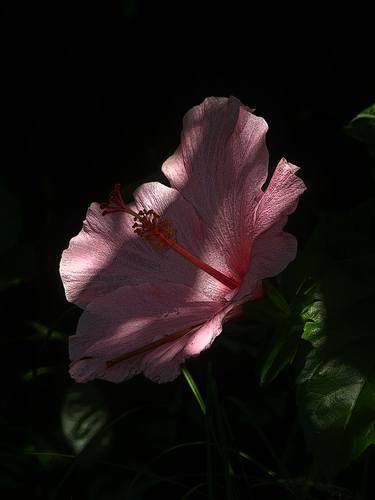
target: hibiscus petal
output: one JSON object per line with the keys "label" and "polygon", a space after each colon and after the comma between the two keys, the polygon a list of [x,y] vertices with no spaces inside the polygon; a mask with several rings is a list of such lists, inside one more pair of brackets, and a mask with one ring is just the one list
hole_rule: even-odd
{"label": "hibiscus petal", "polygon": [[[206,273],[192,265],[172,250],[158,251],[134,233],[132,216],[122,212],[103,216],[98,204],[94,203],[90,207],[80,233],[70,241],[69,248],[63,252],[60,267],[60,271],[68,300],[84,307],[97,297],[125,285],[144,283],[159,283],[165,281],[193,286],[213,298],[224,296],[227,290],[223,285]],[[184,199],[178,191],[156,182],[141,185],[134,194],[136,202],[128,205],[132,210],[151,209],[168,220],[176,231],[177,241],[199,258],[204,251],[203,240],[202,223],[192,206]]]}
{"label": "hibiscus petal", "polygon": [[253,238],[272,227],[275,223],[283,227],[287,221],[287,216],[294,212],[297,206],[299,198],[306,189],[303,181],[295,174],[300,168],[288,162],[283,158],[277,166],[267,188],[259,201],[254,213],[253,234]]}
{"label": "hibiscus petal", "polygon": [[261,280],[278,275],[289,263],[295,259],[297,248],[297,239],[292,235],[283,231],[281,226],[275,226],[258,236],[253,244],[249,269],[245,275],[239,289],[232,300],[237,302],[246,299],[253,298],[257,291],[257,287]]}
{"label": "hibiscus petal", "polygon": [[181,366],[186,359],[192,357],[199,355],[202,351],[210,347],[217,336],[221,333],[223,320],[227,313],[227,309],[224,309],[213,316],[210,320],[205,322],[201,327],[188,336],[180,339],[173,345],[160,348],[154,353],[148,356],[144,361],[146,367],[144,372],[146,377],[156,382],[162,383],[174,380],[180,374]]}
{"label": "hibiscus petal", "polygon": [[229,306],[213,302],[204,295],[183,285],[165,284],[158,286],[147,284],[132,286],[125,286],[97,298],[90,303],[80,319],[76,335],[70,337],[71,375],[79,382],[85,382],[94,378],[100,378],[115,382],[119,382],[142,372],[150,379],[160,382],[172,380],[179,374],[181,365],[186,358],[196,355],[211,345],[214,339],[221,331],[221,324]]}
{"label": "hibiscus petal", "polygon": [[302,180],[295,175],[299,168],[282,159],[277,166],[268,186],[257,206],[254,215],[251,256],[249,268],[234,299],[239,300],[252,294],[260,280],[277,275],[295,258],[297,250],[297,241],[294,236],[283,231],[289,215],[296,209],[300,195],[304,192],[306,188]]}
{"label": "hibiscus petal", "polygon": [[182,194],[196,209],[203,221],[207,230],[205,236],[206,260],[214,261],[223,273],[233,270],[241,277],[247,270],[250,247],[251,218],[254,208],[262,194],[261,188],[267,176],[268,156],[265,140],[267,125],[263,119],[254,115],[235,98],[208,98],[200,105],[193,108],[185,115],[180,147],[164,164],[162,169],[173,187],[179,190]]}

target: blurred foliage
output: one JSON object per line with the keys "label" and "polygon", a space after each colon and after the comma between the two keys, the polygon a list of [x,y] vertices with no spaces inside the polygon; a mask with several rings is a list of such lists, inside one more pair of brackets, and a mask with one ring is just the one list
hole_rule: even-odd
{"label": "blurred foliage", "polygon": [[[375,414],[374,410],[375,392],[375,366],[374,362],[375,342],[372,309],[375,299],[375,289],[373,285],[375,278],[375,217],[369,218],[369,214],[375,215],[374,204],[367,203],[347,216],[341,217],[339,223],[335,217],[321,226],[322,236],[328,245],[327,236],[336,246],[340,238],[336,233],[344,221],[347,231],[347,247],[360,244],[350,257],[337,254],[337,259],[331,260],[321,275],[315,299],[303,312],[305,323],[303,338],[313,346],[305,360],[297,381],[298,385],[297,396],[301,420],[309,446],[316,460],[316,467],[322,475],[333,477],[343,467],[356,458],[371,444],[375,443]],[[370,226],[363,225],[361,236],[356,229],[356,238],[352,241],[349,229],[353,220],[368,220]],[[346,247],[342,253],[348,252]]]}
{"label": "blurred foliage", "polygon": [[[369,446],[375,443],[375,365],[374,361],[375,341],[372,310],[375,302],[375,203],[373,198],[344,215],[326,215],[320,222],[315,232],[310,250],[312,258],[321,264],[311,268],[312,274],[318,281],[316,287],[317,297],[304,311],[302,317],[305,322],[303,338],[313,346],[297,379],[297,398],[301,423],[304,429],[307,442],[315,458],[315,469],[320,476],[331,478],[337,475],[338,471],[360,456]],[[366,144],[374,157],[375,148],[375,105],[371,105],[352,120],[346,129],[350,134]],[[310,270],[308,265],[305,272]]]}
{"label": "blurred foliage", "polygon": [[304,431],[307,444],[314,457],[314,476],[320,480],[331,480],[348,464],[359,457],[368,446],[375,443],[375,384],[373,305],[375,301],[375,202],[371,200],[345,214],[323,214],[304,250],[280,277],[277,290],[271,280],[265,281],[266,298],[246,305],[246,319],[264,325],[271,324],[271,331],[257,370],[260,384],[269,384],[290,364],[297,377],[297,402],[299,410],[299,420]]}

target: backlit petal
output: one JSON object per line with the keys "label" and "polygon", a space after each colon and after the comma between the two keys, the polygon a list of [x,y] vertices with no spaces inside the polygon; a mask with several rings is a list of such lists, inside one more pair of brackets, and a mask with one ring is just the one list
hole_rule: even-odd
{"label": "backlit petal", "polygon": [[[94,378],[101,378],[112,381],[119,382],[139,373],[143,373],[152,380],[161,381],[171,380],[179,374],[181,365],[186,358],[196,355],[209,346],[221,330],[221,323],[227,308],[211,301],[205,296],[185,286],[169,284],[161,286],[144,284],[135,286],[125,286],[98,298],[90,303],[80,319],[76,335],[70,337],[71,374],[77,381],[84,382]],[[140,350],[144,349],[142,353],[134,355],[109,367],[106,363]],[[146,347],[162,339],[167,341],[153,350]],[[186,331],[170,343],[167,337]]]}
{"label": "backlit petal", "polygon": [[[95,203],[90,206],[80,233],[70,241],[69,248],[63,252],[60,267],[60,271],[68,300],[84,307],[97,297],[125,285],[144,283],[159,283],[163,281],[193,286],[214,299],[222,297],[228,290],[219,282],[187,261],[171,250],[159,251],[135,234],[132,225],[134,221],[130,215],[120,212],[103,216],[99,204]],[[194,209],[176,190],[155,182],[142,185],[134,194],[136,202],[128,205],[134,211],[151,208],[169,221],[176,231],[176,240],[199,258],[205,252],[202,224]]]}
{"label": "backlit petal", "polygon": [[239,277],[246,272],[248,265],[252,219],[254,209],[262,193],[261,188],[267,178],[268,156],[265,140],[267,125],[263,119],[253,114],[234,97],[228,99],[210,97],[200,105],[193,108],[185,115],[180,147],[164,164],[162,169],[172,185],[194,206],[202,220],[206,229],[205,238],[206,258],[214,262],[224,273],[228,270],[235,271]]}

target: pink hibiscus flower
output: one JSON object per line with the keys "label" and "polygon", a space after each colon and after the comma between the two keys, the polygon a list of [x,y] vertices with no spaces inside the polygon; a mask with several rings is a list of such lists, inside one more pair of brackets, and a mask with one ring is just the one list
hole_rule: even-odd
{"label": "pink hibiscus flower", "polygon": [[243,302],[255,298],[262,279],[273,276],[281,272],[296,256],[296,238],[283,231],[288,215],[294,211],[305,186],[295,174],[298,168],[283,159],[278,164],[266,189],[262,190],[268,174],[268,153],[265,143],[267,123],[234,98],[215,98],[211,97],[185,115],[180,147],[161,167],[170,184],[170,188],[158,182],[144,183],[134,193],[134,202],[125,204],[117,185],[106,205],[94,203],[90,206],[82,229],[62,255],[60,270],[67,298],[84,309],[75,335],[70,338],[71,376],[80,383],[99,378],[114,382],[122,381],[140,373],[157,382],[171,381],[177,377],[184,361],[208,348],[221,332],[223,324]]}

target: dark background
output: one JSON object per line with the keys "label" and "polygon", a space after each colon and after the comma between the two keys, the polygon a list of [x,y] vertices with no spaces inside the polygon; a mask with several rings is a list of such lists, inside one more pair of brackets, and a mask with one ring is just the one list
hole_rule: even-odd
{"label": "dark background", "polygon": [[[282,156],[301,167],[300,174],[309,188],[290,224],[302,245],[309,235],[321,211],[343,211],[368,198],[373,192],[370,161],[364,148],[345,133],[344,126],[360,111],[375,101],[375,80],[372,56],[372,34],[368,22],[369,13],[344,10],[325,12],[323,8],[289,9],[278,8],[260,9],[247,2],[203,9],[188,2],[176,2],[174,8],[158,2],[125,1],[121,2],[100,2],[57,1],[48,3],[8,4],[3,22],[3,56],[2,60],[4,141],[1,177],[6,194],[3,198],[2,212],[17,228],[9,233],[16,243],[7,245],[5,232],[1,267],[7,279],[21,279],[21,284],[3,290],[1,310],[5,336],[31,336],[30,321],[39,321],[51,328],[56,324],[67,334],[72,334],[79,311],[69,309],[58,274],[59,259],[70,238],[80,230],[87,206],[93,201],[105,200],[114,183],[119,182],[128,189],[150,175],[157,176],[161,164],[177,147],[184,113],[208,96],[235,96],[269,121],[268,141],[272,167]],[[44,425],[56,437],[61,400],[58,395],[69,382],[66,372],[68,364],[67,347],[22,343],[5,343],[3,407],[5,420],[41,433]],[[58,366],[59,376],[51,382],[36,383],[30,400],[29,387],[19,383],[21,373],[34,368],[38,362]],[[133,401],[170,397],[170,389],[131,381]],[[105,391],[113,391],[117,398],[123,389],[106,387]],[[144,392],[135,396],[139,386]]]}

